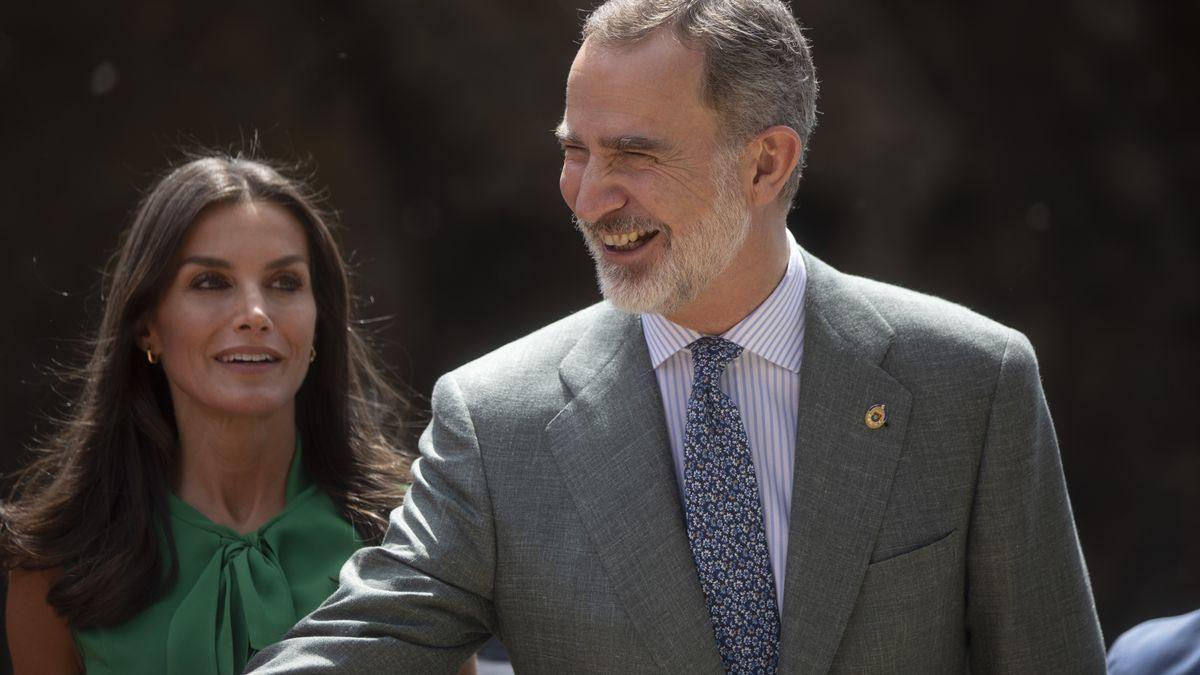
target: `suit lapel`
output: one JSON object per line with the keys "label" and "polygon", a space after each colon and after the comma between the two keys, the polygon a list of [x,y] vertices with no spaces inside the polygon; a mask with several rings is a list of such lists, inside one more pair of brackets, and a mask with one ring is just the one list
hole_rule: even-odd
{"label": "suit lapel", "polygon": [[[910,393],[879,366],[894,336],[890,327],[862,296],[848,286],[841,274],[806,253],[807,287],[805,304],[806,322],[797,431],[797,439],[786,573],[780,672],[826,672],[830,667],[858,594],[888,500],[893,476],[904,438],[911,401]],[[866,411],[874,404],[886,405],[887,425],[874,431],[865,424]]]}
{"label": "suit lapel", "polygon": [[[837,271],[805,253],[807,276],[805,333],[780,656],[780,672],[826,672],[830,667],[856,600],[886,507],[911,408],[911,394],[880,367],[894,336],[890,326]],[[593,544],[632,622],[662,669],[669,672],[721,672],[721,664],[687,539],[659,391],[638,318],[607,308],[562,363],[559,375],[575,397],[546,427],[546,437]],[[864,419],[868,407],[886,404],[887,426],[869,430]]]}
{"label": "suit lapel", "polygon": [[668,672],[721,672],[721,663],[687,539],[660,394],[638,318],[607,307],[560,366],[561,379],[575,397],[546,427],[546,438],[594,547],[639,635],[662,669]]}

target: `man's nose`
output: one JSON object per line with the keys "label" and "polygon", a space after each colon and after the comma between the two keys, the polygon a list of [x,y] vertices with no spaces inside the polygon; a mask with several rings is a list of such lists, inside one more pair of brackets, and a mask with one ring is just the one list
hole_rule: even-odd
{"label": "man's nose", "polygon": [[574,202],[571,206],[574,213],[579,219],[591,222],[598,222],[606,216],[624,207],[628,200],[627,194],[619,182],[606,167],[601,166],[598,161],[589,161],[578,173]]}

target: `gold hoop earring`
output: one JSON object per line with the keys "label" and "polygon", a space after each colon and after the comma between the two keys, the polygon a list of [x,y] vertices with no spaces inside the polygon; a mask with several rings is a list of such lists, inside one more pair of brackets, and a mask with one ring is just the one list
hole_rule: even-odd
{"label": "gold hoop earring", "polygon": [[310,347],[310,357],[309,359],[310,363],[315,362],[315,361],[317,354],[315,348],[316,347]]}
{"label": "gold hoop earring", "polygon": [[154,365],[158,363],[158,358],[153,354],[152,349],[148,347],[145,352],[147,361],[150,365]]}

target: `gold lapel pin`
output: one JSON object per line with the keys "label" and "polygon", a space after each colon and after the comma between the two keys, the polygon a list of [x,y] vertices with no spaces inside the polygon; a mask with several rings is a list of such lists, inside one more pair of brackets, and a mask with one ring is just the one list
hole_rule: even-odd
{"label": "gold lapel pin", "polygon": [[876,404],[869,408],[865,416],[865,423],[871,430],[877,430],[885,425],[887,418],[885,405],[881,404]]}

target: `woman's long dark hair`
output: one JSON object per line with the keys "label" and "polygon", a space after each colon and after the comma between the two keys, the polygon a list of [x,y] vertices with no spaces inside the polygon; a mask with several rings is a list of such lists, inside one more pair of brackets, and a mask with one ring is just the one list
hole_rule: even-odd
{"label": "woman's long dark hair", "polygon": [[[110,626],[128,619],[152,603],[177,575],[167,498],[178,461],[177,430],[166,381],[160,367],[150,367],[136,340],[175,271],[176,257],[190,227],[204,210],[218,204],[257,201],[283,206],[304,228],[309,243],[312,284],[318,312],[315,342],[318,353],[296,397],[296,422],[304,447],[303,460],[308,474],[338,505],[366,542],[378,541],[386,527],[388,511],[402,502],[411,457],[402,426],[408,403],[387,378],[352,318],[352,298],[347,271],[337,244],[310,188],[261,161],[232,156],[205,156],[171,170],[146,194],[110,263],[103,287],[103,316],[88,362],[78,373],[81,389],[68,417],[40,446],[37,459],[18,475],[10,500],[0,508],[0,551],[5,569],[62,569],[47,600],[75,628]],[[160,545],[160,533],[168,539],[167,551]]]}

